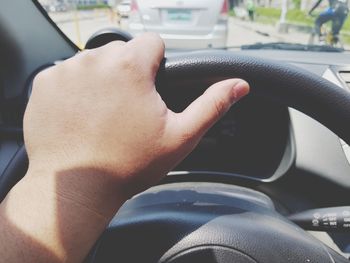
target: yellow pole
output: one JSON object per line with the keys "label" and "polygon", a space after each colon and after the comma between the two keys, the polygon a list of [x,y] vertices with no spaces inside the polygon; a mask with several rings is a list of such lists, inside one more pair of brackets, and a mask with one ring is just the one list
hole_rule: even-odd
{"label": "yellow pole", "polygon": [[109,7],[108,9],[111,23],[113,24],[115,21],[115,13],[112,7]]}
{"label": "yellow pole", "polygon": [[76,43],[79,48],[82,49],[83,47],[81,39],[80,27],[79,22],[79,17],[77,7],[74,10],[74,17],[73,21],[74,20],[76,35],[77,41]]}

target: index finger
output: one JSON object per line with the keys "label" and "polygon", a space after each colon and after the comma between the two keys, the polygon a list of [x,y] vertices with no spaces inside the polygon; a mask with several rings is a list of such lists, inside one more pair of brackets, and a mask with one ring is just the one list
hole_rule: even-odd
{"label": "index finger", "polygon": [[158,34],[149,32],[138,36],[126,43],[125,47],[130,49],[138,59],[138,63],[145,67],[149,67],[152,71],[152,75],[154,79],[159,67],[161,62],[164,57],[165,46],[163,41]]}

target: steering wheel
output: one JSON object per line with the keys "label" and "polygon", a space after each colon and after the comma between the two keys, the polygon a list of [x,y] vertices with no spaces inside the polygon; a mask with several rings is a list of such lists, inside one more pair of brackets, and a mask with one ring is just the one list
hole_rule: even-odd
{"label": "steering wheel", "polygon": [[[129,200],[119,211],[99,240],[86,261],[91,262],[100,262],[187,263],[191,262],[212,263],[252,263],[311,262],[325,263],[338,262],[349,262],[306,232],[275,211],[273,203],[270,198],[260,192],[237,186],[212,183],[173,183],[153,187]],[[161,95],[167,93],[170,88],[206,83],[206,87],[210,84],[226,78],[237,77],[247,80],[250,84],[252,93],[268,98],[303,112],[326,126],[350,145],[350,93],[328,81],[297,67],[264,59],[251,58],[224,51],[206,51],[175,56],[165,59],[159,70],[156,85]],[[21,158],[15,166],[24,164]],[[16,175],[9,173],[10,177]]]}

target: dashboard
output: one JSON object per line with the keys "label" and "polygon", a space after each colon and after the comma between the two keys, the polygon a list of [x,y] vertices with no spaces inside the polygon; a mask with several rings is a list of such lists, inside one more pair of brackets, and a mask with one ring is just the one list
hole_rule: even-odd
{"label": "dashboard", "polygon": [[[250,185],[272,197],[279,212],[287,214],[298,211],[302,211],[311,207],[327,207],[343,205],[349,205],[350,173],[350,160],[349,147],[336,135],[323,125],[299,111],[281,105],[262,97],[248,96],[232,108],[207,134],[194,152],[190,155],[170,173],[166,182],[195,180],[208,180],[226,182],[235,182],[235,184]],[[344,89],[349,89],[350,77],[350,54],[271,50],[257,51],[232,51],[240,54],[284,61],[316,74],[330,81]],[[315,236],[345,256],[350,257],[350,237],[348,233],[338,233],[310,232]],[[176,111],[180,111],[200,93],[189,87],[182,89],[176,88],[176,93],[172,93],[167,99],[171,108]],[[180,105],[171,99],[181,95],[182,90],[188,94],[189,90],[193,93],[190,100]]]}
{"label": "dashboard", "polygon": [[[212,127],[201,141],[197,147],[184,161],[175,168],[175,171],[185,170],[186,171],[209,172],[214,171],[224,173],[230,173],[242,176],[261,179],[266,179],[275,174],[284,156],[289,153],[288,158],[293,158],[289,151],[285,153],[291,141],[291,132],[289,124],[289,113],[287,108],[259,97],[248,96],[236,104],[231,109],[217,124]],[[171,103],[171,98],[170,103],[173,107],[179,109],[178,105],[174,106],[175,102]],[[181,93],[176,96],[182,96]]]}
{"label": "dashboard", "polygon": [[[208,132],[194,152],[189,155],[184,161],[175,168],[171,175],[189,172],[193,173],[208,174],[213,172],[239,178],[243,176],[252,180],[265,181],[275,180],[289,172],[313,174],[325,182],[341,186],[350,187],[349,146],[343,142],[333,133],[321,124],[302,113],[269,100],[263,97],[248,96],[236,105]],[[344,89],[348,89],[350,79],[347,75],[350,69],[347,63],[350,59],[350,55],[346,53],[329,53],[273,50],[256,51],[252,50],[232,51],[242,55],[269,58],[273,57],[277,60],[288,62],[320,76],[334,83]],[[170,87],[164,98],[170,108],[177,112],[181,111],[200,94],[200,88],[186,87]],[[185,97],[188,99],[179,103],[177,98]]]}

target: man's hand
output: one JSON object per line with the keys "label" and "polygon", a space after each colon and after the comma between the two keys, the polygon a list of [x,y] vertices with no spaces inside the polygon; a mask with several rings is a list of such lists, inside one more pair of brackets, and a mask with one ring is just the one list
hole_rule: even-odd
{"label": "man's hand", "polygon": [[[160,63],[164,56],[164,44],[158,36],[153,34],[146,34],[127,43],[121,42],[113,42],[101,48],[84,51],[72,58],[39,74],[34,81],[32,94],[24,117],[24,137],[30,163],[30,167],[26,178],[10,194],[5,203],[9,220],[29,235],[45,235],[41,228],[33,233],[27,225],[31,217],[30,211],[19,215],[22,204],[19,197],[35,186],[40,189],[41,195],[27,202],[33,202],[30,210],[36,214],[38,207],[35,202],[53,202],[57,204],[44,209],[56,209],[50,214],[64,217],[58,234],[54,231],[47,234],[49,249],[53,251],[59,260],[64,259],[68,262],[75,262],[82,259],[115,212],[127,198],[155,183],[187,155],[191,152],[205,132],[228,110],[232,104],[248,93],[249,88],[247,83],[241,80],[230,79],[215,84],[181,113],[175,113],[169,110],[155,89],[154,81]],[[82,228],[86,231],[87,222],[76,214],[84,215],[89,214],[89,232],[72,240],[69,230]],[[39,225],[46,229],[57,228],[54,221],[49,223],[43,222]],[[46,243],[44,236],[33,236]],[[79,250],[74,249],[75,244],[80,244]],[[25,216],[27,220],[19,220],[20,216]],[[55,234],[62,236],[55,240]]]}
{"label": "man's hand", "polygon": [[229,108],[232,104],[248,92],[248,84],[241,80],[227,80],[216,84],[209,89],[182,113],[175,113],[169,110],[157,92],[154,83],[157,70],[164,55],[164,44],[156,34],[147,34],[128,43],[120,42],[113,42],[99,49],[85,51],[57,66],[40,73],[35,79],[32,95],[24,119],[24,131],[25,141],[31,165],[57,171],[74,169],[82,167],[100,170],[114,177],[116,184],[121,184],[132,194],[156,182],[188,154],[194,147],[202,136]]}

